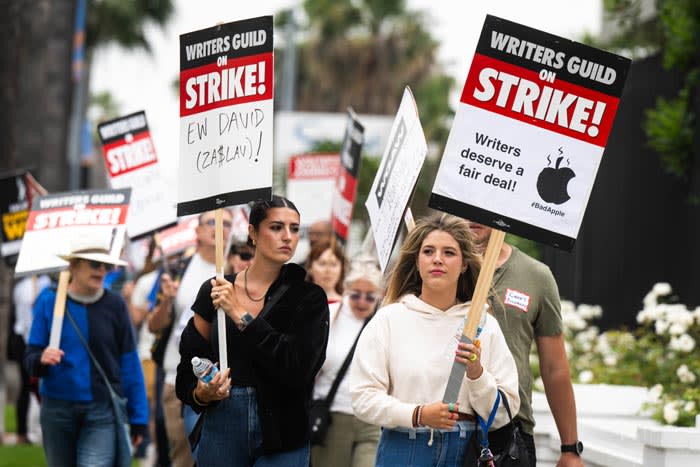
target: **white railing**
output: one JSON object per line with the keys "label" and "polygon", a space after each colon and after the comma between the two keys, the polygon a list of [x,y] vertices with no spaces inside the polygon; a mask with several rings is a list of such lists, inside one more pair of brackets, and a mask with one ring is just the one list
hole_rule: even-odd
{"label": "white railing", "polygon": [[[695,428],[681,428],[662,425],[639,413],[646,396],[646,389],[640,387],[605,385],[573,385],[576,397],[579,438],[584,442],[584,460],[587,467],[700,467],[700,425]],[[559,457],[560,443],[558,433],[544,394],[533,393],[533,408],[536,420],[535,437],[539,467],[554,467]]]}

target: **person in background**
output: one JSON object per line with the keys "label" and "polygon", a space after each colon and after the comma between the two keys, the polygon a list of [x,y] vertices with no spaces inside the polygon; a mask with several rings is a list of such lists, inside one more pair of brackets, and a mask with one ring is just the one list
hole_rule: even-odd
{"label": "person in background", "polygon": [[[148,329],[152,332],[163,332],[167,327],[172,326],[165,348],[163,360],[164,382],[162,400],[165,418],[166,429],[170,443],[170,455],[173,467],[191,467],[193,462],[186,430],[182,404],[176,397],[175,386],[177,367],[179,360],[178,350],[181,332],[185,324],[193,314],[190,308],[194,302],[201,282],[216,274],[215,249],[215,211],[209,211],[199,215],[199,224],[196,228],[197,244],[196,251],[188,261],[179,281],[167,274],[161,274],[160,279],[160,299],[148,319]],[[223,215],[223,233],[224,239],[228,238],[232,225],[232,213],[224,208]]]}
{"label": "person in background", "polygon": [[[472,241],[467,222],[457,217],[443,214],[418,221],[402,245],[397,263],[393,267],[383,305],[361,335],[350,371],[352,406],[357,417],[366,422],[382,426],[376,461],[377,467],[410,465],[456,467],[463,465],[468,442],[475,429],[475,414],[487,420],[498,398],[498,389],[503,390],[514,412],[519,408],[517,369],[496,319],[487,313],[481,313],[479,345],[460,343],[459,339],[467,318],[481,263]],[[457,403],[443,403],[442,398],[454,360],[464,364],[466,368]],[[504,405],[499,403],[492,425],[494,430],[510,422]]]}
{"label": "person in background", "polygon": [[[342,250],[338,244],[331,245],[327,243],[318,243],[310,250],[306,263],[308,265],[307,274],[307,281],[312,282],[320,286],[326,293],[329,305],[339,306],[342,296],[345,271],[345,259]],[[337,308],[332,307],[331,312],[332,314]]]}
{"label": "person in background", "polygon": [[[325,399],[334,383],[341,368],[366,322],[373,314],[381,297],[382,283],[382,274],[373,257],[360,257],[353,260],[344,282],[345,295],[342,304],[331,314],[329,338],[325,362],[316,379],[314,390],[314,399]],[[332,421],[322,446],[317,445],[312,448],[312,466],[317,467],[329,466],[340,467],[373,467],[379,438],[379,429],[375,426],[358,419],[352,409],[349,381],[346,373],[340,383],[330,406]]]}
{"label": "person in background", "polygon": [[[13,302],[15,317],[13,332],[20,338],[17,339],[18,347],[15,351],[20,363],[23,357],[29,337],[32,321],[32,307],[36,298],[40,292],[51,284],[50,278],[46,275],[25,277],[18,280],[13,288]],[[31,378],[24,366],[20,364],[21,385],[16,404],[17,444],[29,444],[38,440],[30,439],[29,435],[33,430],[28,429],[28,421],[29,409],[32,402],[31,396],[32,390]]]}
{"label": "person in background", "polygon": [[[532,411],[532,376],[529,359],[532,342],[536,343],[542,379],[549,404],[558,429],[562,446],[558,467],[582,467],[582,444],[578,439],[575,401],[564,343],[560,299],[556,282],[549,268],[512,245],[503,242],[497,261],[492,285],[496,296],[490,303],[504,333],[518,368],[521,404],[520,410],[514,418],[519,425],[530,454],[531,466],[536,466],[536,457],[533,430],[535,422]],[[471,231],[480,250],[485,251],[493,228],[470,222]]]}
{"label": "person in background", "polygon": [[132,445],[137,446],[142,441],[148,421],[148,412],[143,375],[136,350],[134,335],[126,305],[122,297],[102,287],[105,274],[115,264],[125,264],[109,255],[108,245],[93,237],[86,235],[75,239],[71,254],[62,257],[68,261],[71,278],[68,288],[59,348],[49,346],[56,291],[47,287],[39,296],[34,306],[34,316],[24,361],[27,372],[41,378],[40,391],[42,398],[40,420],[46,457],[49,466],[112,467],[117,457],[117,423],[108,387],[94,364],[80,336],[84,339],[118,395],[127,399],[127,414],[131,429]]}
{"label": "person in background", "polygon": [[308,229],[308,234],[309,250],[313,249],[318,244],[330,244],[333,231],[331,222],[327,220],[320,220],[311,224]]}
{"label": "person in background", "polygon": [[227,274],[236,274],[244,270],[250,265],[255,254],[255,248],[243,242],[233,242],[230,247],[227,258]]}
{"label": "person in background", "polygon": [[[223,466],[252,466],[309,467],[308,403],[316,375],[324,361],[328,334],[328,307],[324,291],[315,284],[305,282],[305,270],[290,262],[299,239],[300,216],[296,207],[287,199],[273,195],[273,199],[256,202],[250,211],[249,241],[257,250],[250,266],[241,273],[204,281],[192,307],[194,315],[183,332],[180,348],[181,358],[177,373],[177,395],[186,404],[202,414],[200,440],[196,448],[197,465],[210,467]],[[196,356],[218,361],[217,308],[225,311],[228,368],[222,368],[207,385],[193,374],[191,359]]]}

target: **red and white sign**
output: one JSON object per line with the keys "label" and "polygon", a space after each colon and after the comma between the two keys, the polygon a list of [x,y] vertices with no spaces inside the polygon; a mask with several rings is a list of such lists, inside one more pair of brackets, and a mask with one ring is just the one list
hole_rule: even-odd
{"label": "red and white sign", "polygon": [[429,206],[509,232],[569,250],[573,247],[613,123],[630,64],[628,59],[492,16],[487,16],[464,88],[435,182]]}
{"label": "red and white sign", "polygon": [[336,181],[332,207],[332,224],[336,237],[343,242],[347,242],[356,195],[361,158],[361,152],[364,140],[364,128],[353,111],[349,108],[345,134],[340,159],[341,165]]}
{"label": "red and white sign", "polygon": [[168,189],[161,175],[158,159],[150,134],[145,113],[142,111],[102,123],[97,128],[103,147],[103,155],[112,188],[132,188],[131,206],[127,229],[128,235],[133,238],[142,236],[176,222],[175,198],[172,190]]}
{"label": "red and white sign", "polygon": [[33,203],[27,222],[24,236],[15,271],[16,276],[53,272],[64,269],[68,263],[57,256],[60,254],[67,254],[71,252],[72,239],[86,235],[104,238],[110,246],[110,255],[116,259],[120,257],[125,242],[126,226],[129,213],[130,188],[115,190],[97,190],[60,193],[38,197]]}
{"label": "red and white sign", "polygon": [[340,169],[340,158],[338,154],[310,154],[290,157],[286,193],[287,197],[296,205],[300,212],[301,226],[307,226],[319,220],[330,220],[335,185]]}
{"label": "red and white sign", "polygon": [[221,25],[181,35],[180,40],[180,160],[178,175],[178,215],[194,214],[218,208],[241,204],[258,199],[270,199],[272,195],[273,141],[273,23],[271,15]]}
{"label": "red and white sign", "polygon": [[178,225],[163,230],[158,233],[160,244],[160,249],[156,249],[153,253],[153,261],[158,261],[161,256],[161,250],[166,257],[182,252],[191,247],[195,247],[197,243],[196,230],[199,221],[197,216],[193,216],[181,221]]}

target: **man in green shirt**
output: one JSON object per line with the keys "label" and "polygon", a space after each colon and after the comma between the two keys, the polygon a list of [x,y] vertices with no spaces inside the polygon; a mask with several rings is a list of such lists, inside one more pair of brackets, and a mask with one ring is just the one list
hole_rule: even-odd
{"label": "man in green shirt", "polygon": [[[489,303],[501,327],[518,369],[520,397],[521,401],[520,410],[516,417],[521,427],[531,455],[532,467],[536,464],[533,434],[534,420],[532,412],[532,376],[529,363],[529,355],[533,339],[536,343],[540,364],[540,370],[547,399],[558,429],[563,450],[556,467],[584,467],[581,457],[582,445],[578,440],[577,434],[575,401],[564,343],[558,288],[550,270],[546,265],[532,258],[513,246],[503,242],[497,261],[492,285],[497,296]],[[469,225],[476,241],[485,251],[492,229],[473,222]]]}

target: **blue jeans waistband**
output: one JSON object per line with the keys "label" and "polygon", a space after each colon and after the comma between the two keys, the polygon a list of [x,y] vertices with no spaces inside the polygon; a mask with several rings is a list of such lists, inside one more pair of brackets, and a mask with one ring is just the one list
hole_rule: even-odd
{"label": "blue jeans waistband", "polygon": [[408,433],[410,439],[415,438],[417,434],[429,434],[433,431],[444,433],[459,432],[461,437],[466,437],[466,433],[472,432],[476,430],[476,425],[473,421],[457,421],[453,428],[448,430],[442,429],[432,429],[428,427],[422,427],[408,428],[404,427],[386,428],[382,428],[385,430],[389,430],[404,433]]}

